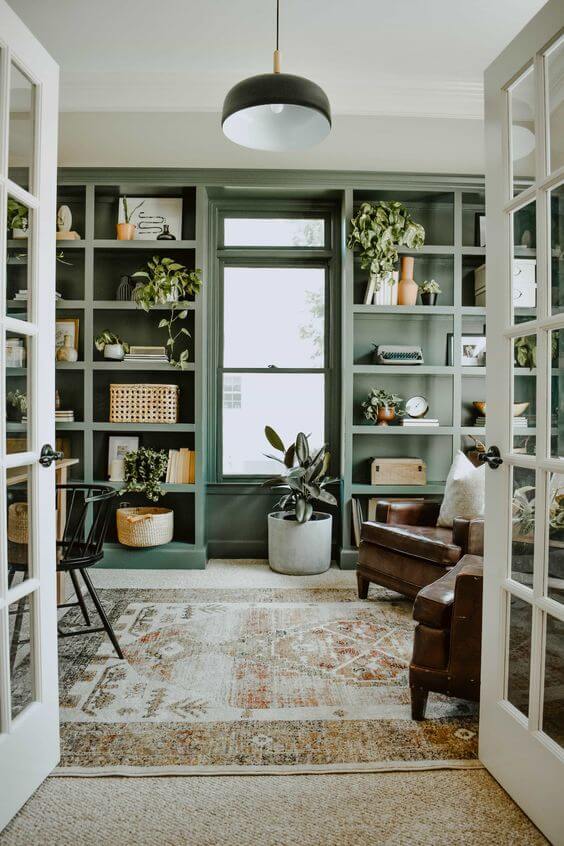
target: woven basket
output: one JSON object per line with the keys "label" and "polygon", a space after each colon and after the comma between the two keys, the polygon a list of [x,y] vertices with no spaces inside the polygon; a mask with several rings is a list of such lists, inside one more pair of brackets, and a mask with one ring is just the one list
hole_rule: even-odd
{"label": "woven basket", "polygon": [[131,547],[151,547],[169,543],[173,539],[174,519],[174,514],[172,510],[166,508],[152,507],[121,507],[116,510],[117,533],[119,542],[123,545]]}
{"label": "woven basket", "polygon": [[28,544],[28,506],[26,502],[17,502],[9,505],[8,510],[8,519],[7,532],[8,540],[17,544]]}
{"label": "woven basket", "polygon": [[109,423],[176,423],[178,418],[178,405],[179,389],[178,385],[162,384],[110,384],[110,406]]}

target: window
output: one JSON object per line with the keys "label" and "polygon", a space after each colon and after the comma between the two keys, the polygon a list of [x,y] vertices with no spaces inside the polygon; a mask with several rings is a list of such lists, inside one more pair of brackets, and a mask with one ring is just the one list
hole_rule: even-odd
{"label": "window", "polygon": [[[331,251],[325,248],[329,216],[252,217],[248,215],[223,218],[220,308],[218,314],[221,324],[217,383],[221,399],[221,419],[218,435],[218,478],[271,476],[277,467],[264,454],[272,451],[264,437],[264,425],[271,425],[288,444],[300,430],[309,434],[312,448],[325,443],[330,365],[330,313],[329,304]],[[244,259],[237,248],[245,246]],[[280,247],[284,247],[284,258],[280,258]]]}

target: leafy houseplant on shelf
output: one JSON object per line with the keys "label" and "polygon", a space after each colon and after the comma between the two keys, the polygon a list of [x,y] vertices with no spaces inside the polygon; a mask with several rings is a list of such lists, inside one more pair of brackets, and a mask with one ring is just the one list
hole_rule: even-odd
{"label": "leafy houseplant on shelf", "polygon": [[95,340],[95,346],[98,351],[103,353],[105,358],[119,361],[123,360],[125,353],[129,351],[129,344],[125,342],[116,334],[108,330],[105,330],[99,334]]}
{"label": "leafy houseplant on shelf", "polygon": [[303,432],[298,434],[295,442],[286,447],[280,437],[270,426],[265,426],[265,435],[269,443],[282,457],[267,455],[282,465],[283,473],[264,482],[265,487],[287,489],[276,506],[276,511],[268,515],[269,561],[271,568],[277,572],[293,575],[302,575],[323,573],[331,566],[331,551],[332,518],[330,514],[314,511],[313,503],[317,501],[336,506],[338,501],[325,487],[338,480],[327,476],[331,456],[324,445],[311,455],[308,438]]}
{"label": "leafy houseplant on shelf", "polygon": [[425,279],[419,286],[419,292],[422,304],[428,306],[434,306],[437,301],[438,295],[442,292],[439,284],[433,279],[429,281]]}
{"label": "leafy houseplant on shelf", "polygon": [[159,320],[159,328],[167,328],[168,336],[166,343],[170,364],[181,369],[188,369],[188,361],[189,353],[187,349],[182,350],[176,359],[175,354],[175,343],[183,336],[190,337],[189,331],[184,327],[178,328],[177,323],[186,319],[190,303],[186,298],[199,292],[202,284],[201,270],[197,269],[191,271],[171,258],[154,256],[147,264],[147,270],[135,272],[132,278],[147,279],[145,283],[134,290],[134,298],[137,304],[147,312],[157,306],[168,305],[170,309],[169,317]]}
{"label": "leafy houseplant on shelf", "polygon": [[120,200],[122,208],[124,220],[123,222],[118,222],[116,227],[117,233],[117,240],[135,240],[136,225],[131,222],[131,218],[136,211],[144,204],[144,199],[140,202],[129,212],[128,200],[126,196],[122,196]]}
{"label": "leafy houseplant on shelf", "polygon": [[141,447],[128,453],[124,456],[124,467],[125,485],[121,493],[142,493],[150,500],[156,502],[164,493],[160,484],[166,472],[168,461],[167,451]]}
{"label": "leafy houseplant on shelf", "polygon": [[387,426],[397,417],[402,416],[406,413],[400,407],[404,401],[400,396],[390,393],[383,389],[371,389],[367,399],[362,404],[364,415],[366,419],[381,426]]}
{"label": "leafy houseplant on shelf", "polygon": [[20,239],[28,237],[29,218],[29,213],[26,206],[12,198],[8,196],[7,205],[7,228],[11,231],[13,239]]}
{"label": "leafy houseplant on shelf", "polygon": [[[351,228],[346,245],[351,249],[359,249],[361,268],[370,272],[371,280],[374,280],[374,291],[379,292],[385,284],[392,286],[392,304],[396,304],[400,286],[395,286],[393,276],[398,260],[398,247],[405,247],[411,250],[418,250],[424,243],[425,231],[422,225],[415,222],[404,205],[399,201],[389,202],[381,201],[375,204],[368,202],[362,203],[356,216],[351,219]],[[402,278],[407,279],[411,274],[413,259],[405,256],[402,260]],[[409,259],[410,267],[404,259]]]}
{"label": "leafy houseplant on shelf", "polygon": [[18,389],[8,392],[6,395],[6,412],[7,420],[11,422],[21,422],[23,417],[27,412],[27,396]]}

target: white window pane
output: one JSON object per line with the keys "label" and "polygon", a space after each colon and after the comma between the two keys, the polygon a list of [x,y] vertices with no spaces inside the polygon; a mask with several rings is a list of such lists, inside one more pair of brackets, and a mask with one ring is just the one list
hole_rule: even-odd
{"label": "white window pane", "polygon": [[262,367],[313,368],[324,366],[324,328],[325,272],[324,268],[250,268],[226,267],[224,274],[224,366],[232,368]]}
{"label": "white window pane", "polygon": [[[229,380],[236,376],[240,386],[239,407],[224,401],[223,418],[223,474],[228,475],[276,475],[281,467],[277,463],[264,457],[263,453],[274,453],[264,435],[265,425],[270,425],[279,433],[285,445],[292,443],[300,430],[311,436],[310,443],[312,449],[324,443],[324,374],[244,374],[225,374],[224,380]],[[227,385],[224,381],[224,399]]]}
{"label": "white window pane", "polygon": [[535,180],[535,148],[536,144],[535,129],[535,72],[531,66],[517,81],[510,90],[511,106],[511,142],[514,186],[512,191],[516,195],[522,190],[522,186],[514,184],[520,180]]}
{"label": "white window pane", "polygon": [[224,246],[238,246],[323,247],[325,243],[325,227],[323,219],[317,219],[277,218],[273,219],[259,218],[226,218],[224,222]]}
{"label": "white window pane", "polygon": [[549,112],[549,135],[550,171],[555,171],[564,164],[564,37],[553,48],[547,57],[547,77]]}

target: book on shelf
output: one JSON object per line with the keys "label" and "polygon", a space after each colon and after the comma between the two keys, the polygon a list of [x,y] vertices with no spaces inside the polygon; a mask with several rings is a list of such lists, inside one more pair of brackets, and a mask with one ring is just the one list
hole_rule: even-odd
{"label": "book on shelf", "polygon": [[[513,417],[513,428],[525,427],[525,428],[529,426],[529,422],[528,418],[524,417]],[[486,419],[483,415],[476,418],[474,426],[479,427],[485,427],[486,423]]]}
{"label": "book on shelf", "polygon": [[410,428],[427,427],[439,426],[439,420],[436,418],[419,418],[415,419],[409,418],[402,418],[401,423],[402,426]]}
{"label": "book on shelf", "polygon": [[188,449],[182,448],[180,449],[170,449],[168,452],[168,462],[166,474],[165,483],[172,484],[195,484],[195,451]]}
{"label": "book on shelf", "polygon": [[57,410],[55,413],[55,422],[74,422],[74,410]]}
{"label": "book on shelf", "polygon": [[363,521],[362,507],[359,499],[352,497],[351,500],[352,512],[353,528],[356,548],[360,546],[361,538],[361,528]]}

